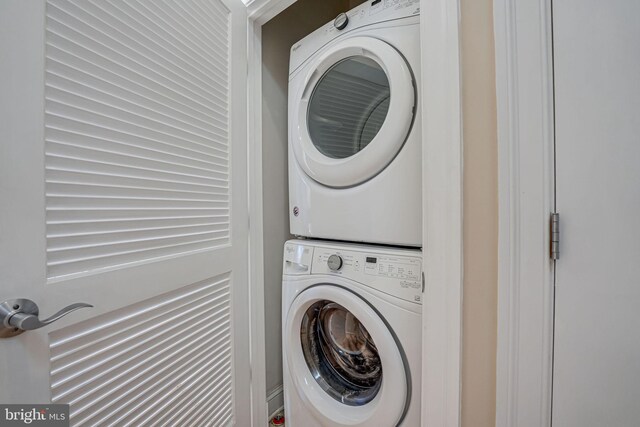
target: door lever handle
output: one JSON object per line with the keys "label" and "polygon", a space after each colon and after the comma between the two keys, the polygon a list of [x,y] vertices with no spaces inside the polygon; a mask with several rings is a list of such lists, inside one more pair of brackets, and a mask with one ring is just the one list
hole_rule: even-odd
{"label": "door lever handle", "polygon": [[50,317],[43,320],[39,320],[39,309],[36,303],[28,299],[13,299],[0,303],[0,338],[6,338],[15,336],[29,330],[38,329],[56,321],[73,311],[83,308],[89,308],[94,306],[84,303],[74,303],[62,309]]}

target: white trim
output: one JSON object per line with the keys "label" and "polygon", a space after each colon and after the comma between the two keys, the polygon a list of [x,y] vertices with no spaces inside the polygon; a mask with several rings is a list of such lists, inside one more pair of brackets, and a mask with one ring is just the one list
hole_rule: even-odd
{"label": "white trim", "polygon": [[[250,291],[247,254],[249,237],[248,222],[249,214],[248,201],[245,195],[248,191],[247,136],[247,128],[244,121],[248,113],[246,82],[243,77],[247,72],[247,64],[243,57],[247,48],[247,20],[244,5],[238,0],[223,0],[223,4],[228,8],[230,15],[230,82],[229,93],[231,97],[229,101],[229,108],[231,120],[230,137],[231,179],[230,187],[231,197],[231,224],[232,248],[231,271],[231,306],[233,346],[232,358],[233,374],[233,417],[235,425],[246,425],[251,422],[251,416],[244,408],[251,404],[250,399],[251,380],[250,375],[251,357],[251,324],[248,320],[249,308],[246,304]],[[234,54],[232,52],[242,52],[242,55]]]}
{"label": "white trim", "polygon": [[249,218],[249,249],[250,317],[251,331],[250,335],[251,355],[251,396],[252,426],[264,426],[268,421],[268,406],[266,398],[266,359],[265,336],[264,285],[264,257],[263,238],[264,234],[262,186],[262,74],[261,41],[261,26],[249,17],[248,28],[248,128]]}
{"label": "white trim", "polygon": [[280,385],[268,394],[266,399],[268,407],[269,420],[273,418],[275,415],[284,410],[284,396],[283,385]]}
{"label": "white trim", "polygon": [[461,323],[463,270],[462,255],[462,124],[460,78],[459,19],[459,0],[421,0],[422,88],[423,158],[423,235],[426,284],[423,311],[422,425],[456,427],[460,425],[461,381]]}
{"label": "white trim", "polygon": [[549,427],[551,423],[552,354],[553,332],[553,264],[549,259],[549,214],[554,209],[553,156],[553,110],[551,12],[550,0],[494,0],[494,19],[496,50],[496,74],[498,117],[499,191],[499,256],[496,427],[521,426]]}
{"label": "white trim", "polygon": [[261,26],[293,4],[297,0],[252,0],[247,5],[250,24],[252,20],[257,26]]}

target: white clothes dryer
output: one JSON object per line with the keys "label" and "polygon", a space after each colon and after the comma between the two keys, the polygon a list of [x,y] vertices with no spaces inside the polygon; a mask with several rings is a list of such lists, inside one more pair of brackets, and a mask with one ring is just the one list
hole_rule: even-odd
{"label": "white clothes dryer", "polygon": [[421,130],[419,100],[420,70],[419,0],[375,0],[361,5],[315,31],[294,45],[291,49],[288,110],[289,130],[289,184],[290,230],[293,235],[340,240],[421,247]]}
{"label": "white clothes dryer", "polygon": [[421,342],[421,251],[361,245],[329,243],[309,240],[293,240],[285,243],[283,274],[283,376],[286,423],[296,427],[343,426],[356,427],[375,426],[386,427],[403,426],[416,427],[420,426]]}

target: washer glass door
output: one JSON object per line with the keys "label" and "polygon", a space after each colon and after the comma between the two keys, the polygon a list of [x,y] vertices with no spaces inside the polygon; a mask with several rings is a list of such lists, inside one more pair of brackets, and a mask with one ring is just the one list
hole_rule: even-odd
{"label": "washer glass door", "polygon": [[358,427],[367,427],[373,425],[397,425],[404,417],[410,397],[410,383],[401,346],[384,319],[362,296],[340,286],[323,283],[309,287],[298,294],[288,308],[283,333],[284,354],[288,393],[299,398],[311,415],[322,425]]}
{"label": "washer glass door", "polygon": [[355,315],[337,303],[325,299],[311,305],[307,310],[302,320],[300,338],[305,360],[315,379],[325,392],[338,401],[351,406],[359,406],[369,403],[378,393],[382,380],[382,367],[380,357],[374,341],[364,326]]}
{"label": "washer glass door", "polygon": [[291,126],[291,144],[296,160],[305,173],[317,182],[330,187],[347,187],[357,185],[372,178],[379,173],[393,160],[404,144],[413,123],[416,101],[413,77],[407,62],[397,50],[386,42],[370,37],[358,36],[345,39],[329,46],[308,65],[297,93],[292,93],[293,101],[290,105],[293,110],[289,116],[298,121]]}

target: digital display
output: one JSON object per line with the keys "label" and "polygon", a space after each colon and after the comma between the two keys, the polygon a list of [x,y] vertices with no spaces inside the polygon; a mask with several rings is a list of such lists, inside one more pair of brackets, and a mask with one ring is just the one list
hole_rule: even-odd
{"label": "digital display", "polygon": [[373,264],[377,263],[377,258],[373,257],[366,257],[366,262],[369,263],[375,263]]}

